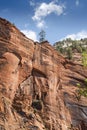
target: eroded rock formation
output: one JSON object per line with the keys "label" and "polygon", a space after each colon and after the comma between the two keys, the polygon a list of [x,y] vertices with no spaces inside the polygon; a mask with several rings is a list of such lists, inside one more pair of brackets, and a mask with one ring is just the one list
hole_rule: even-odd
{"label": "eroded rock formation", "polygon": [[74,63],[70,62],[62,57],[47,41],[40,44],[31,40],[26,37],[13,25],[4,19],[0,18],[0,130],[87,130],[87,99],[83,97],[79,100],[78,99],[76,91],[77,89],[77,83],[79,82],[83,85],[85,77],[87,79],[87,70],[81,66]]}

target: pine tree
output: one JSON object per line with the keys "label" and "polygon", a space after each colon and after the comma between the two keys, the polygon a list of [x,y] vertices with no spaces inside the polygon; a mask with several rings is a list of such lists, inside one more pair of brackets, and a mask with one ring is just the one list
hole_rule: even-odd
{"label": "pine tree", "polygon": [[45,36],[46,34],[44,30],[40,30],[42,31],[39,33],[40,38],[39,39],[40,43],[41,42],[45,41]]}

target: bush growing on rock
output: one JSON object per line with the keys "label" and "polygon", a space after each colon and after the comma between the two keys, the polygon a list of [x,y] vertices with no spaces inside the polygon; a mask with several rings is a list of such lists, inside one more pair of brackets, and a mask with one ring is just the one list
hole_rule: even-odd
{"label": "bush growing on rock", "polygon": [[87,67],[87,52],[85,50],[82,54],[82,62],[84,67]]}
{"label": "bush growing on rock", "polygon": [[78,99],[82,98],[80,97],[82,96],[87,97],[87,77],[84,81],[84,87],[81,86],[80,83],[77,83],[77,85],[79,88],[77,92],[78,94]]}

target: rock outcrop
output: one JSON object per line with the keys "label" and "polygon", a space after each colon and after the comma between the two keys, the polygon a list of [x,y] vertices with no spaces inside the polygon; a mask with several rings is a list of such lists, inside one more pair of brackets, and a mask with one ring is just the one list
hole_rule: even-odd
{"label": "rock outcrop", "polygon": [[29,39],[23,34],[13,25],[4,19],[0,18],[0,130],[87,130],[87,100],[84,96],[78,101],[78,96],[76,92],[78,90],[77,83],[84,85],[84,81],[87,76],[87,69],[82,67],[82,66],[71,62],[67,60],[63,57],[46,41],[40,44]]}

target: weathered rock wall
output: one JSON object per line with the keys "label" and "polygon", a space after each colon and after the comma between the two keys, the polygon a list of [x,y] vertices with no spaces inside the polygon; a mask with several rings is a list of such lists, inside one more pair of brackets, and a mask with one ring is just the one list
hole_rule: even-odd
{"label": "weathered rock wall", "polygon": [[47,41],[40,44],[36,42],[35,43],[31,40],[25,37],[15,26],[11,24],[7,21],[3,19],[0,19],[0,129],[3,130],[60,130],[87,130],[87,101],[83,96],[78,102],[76,92],[77,88],[76,85],[79,81],[83,85],[84,78],[87,78],[87,69],[85,69],[81,66],[72,63],[66,60],[54,50],[54,49]]}

